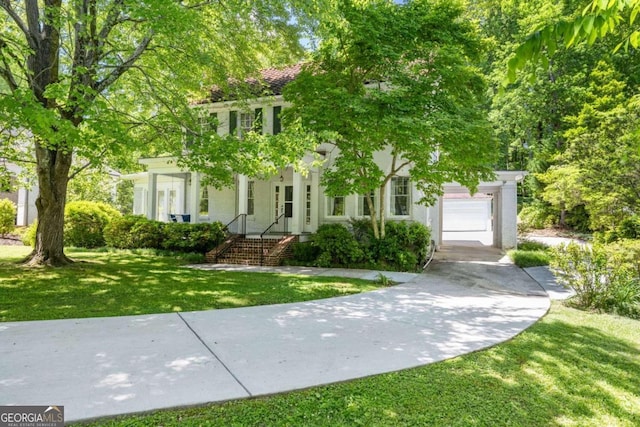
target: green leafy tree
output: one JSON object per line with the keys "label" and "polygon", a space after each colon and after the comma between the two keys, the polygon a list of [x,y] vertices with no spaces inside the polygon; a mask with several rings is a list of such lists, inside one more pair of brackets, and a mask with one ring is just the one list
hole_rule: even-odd
{"label": "green leafy tree", "polygon": [[565,165],[563,166],[552,166],[544,173],[538,175],[538,179],[546,185],[542,193],[542,199],[549,203],[560,211],[560,227],[566,227],[566,213],[584,202],[582,194],[581,171],[576,165]]}
{"label": "green leafy tree", "polygon": [[[407,169],[411,179],[425,195],[421,202],[430,203],[445,182],[455,181],[474,189],[481,179],[491,178],[496,149],[484,110],[486,87],[476,63],[482,55],[482,44],[475,27],[462,17],[462,9],[459,3],[415,0],[399,5],[391,1],[378,0],[367,2],[341,1],[336,19],[327,22],[320,30],[322,43],[298,78],[285,89],[284,98],[292,104],[285,112],[288,123],[299,123],[304,134],[332,147],[333,164],[323,173],[322,183],[331,195],[363,194],[368,205],[375,237],[382,238],[385,234],[385,189],[388,182],[402,170]],[[384,169],[375,159],[384,152],[392,158],[390,169]],[[371,193],[378,195],[379,205],[375,206]]]}
{"label": "green leafy tree", "polygon": [[566,133],[568,148],[561,158],[566,162],[579,168],[581,172],[582,192],[585,202],[585,206],[590,215],[592,230],[612,229],[629,215],[640,212],[640,96],[628,97],[625,93],[625,83],[619,80],[619,75],[608,63],[600,62],[590,75],[590,84],[586,102],[578,115],[567,118],[572,126]]}
{"label": "green leafy tree", "polygon": [[86,159],[93,164],[110,163],[116,170],[118,161],[134,150],[148,150],[152,142],[156,152],[180,152],[182,130],[191,128],[196,119],[189,108],[189,99],[214,82],[225,82],[230,75],[241,76],[272,62],[289,61],[298,43],[299,31],[292,23],[305,23],[305,12],[315,12],[318,2],[273,0],[244,1],[172,0],[29,0],[22,2],[0,0],[0,137],[1,157],[15,158],[17,132],[22,136],[20,147],[28,146],[26,160],[35,159],[40,195],[36,202],[39,218],[34,251],[29,258],[31,264],[63,265],[70,262],[63,252],[63,219],[69,179],[80,171],[72,167],[74,157]]}

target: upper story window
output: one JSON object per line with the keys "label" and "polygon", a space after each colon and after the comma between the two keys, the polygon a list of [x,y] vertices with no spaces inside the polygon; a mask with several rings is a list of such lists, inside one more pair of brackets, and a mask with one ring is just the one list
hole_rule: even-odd
{"label": "upper story window", "polygon": [[262,133],[262,108],[258,108],[253,111],[237,111],[233,110],[229,112],[229,133],[241,138],[246,133],[252,131],[259,133]]}
{"label": "upper story window", "polygon": [[282,107],[280,106],[276,106],[274,107],[273,108],[273,135],[277,135],[278,134],[282,131],[281,118]]}
{"label": "upper story window", "polygon": [[409,215],[410,209],[410,186],[408,177],[393,177],[391,180],[391,195],[390,206],[392,215],[401,216],[405,216]]}
{"label": "upper story window", "polygon": [[213,113],[203,114],[199,116],[199,121],[200,129],[203,133],[211,131],[217,131],[217,113]]}

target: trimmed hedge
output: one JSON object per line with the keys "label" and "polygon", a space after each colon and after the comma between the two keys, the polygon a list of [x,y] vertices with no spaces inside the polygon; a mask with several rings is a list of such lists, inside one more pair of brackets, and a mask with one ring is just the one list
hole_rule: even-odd
{"label": "trimmed hedge", "polygon": [[65,214],[64,237],[65,245],[88,248],[100,247],[105,245],[105,240],[103,234],[104,229],[112,219],[119,217],[121,214],[114,208],[104,203],[99,202],[81,201],[77,201],[68,203],[65,208]]}
{"label": "trimmed hedge", "polygon": [[422,224],[415,222],[386,222],[386,231],[384,239],[376,239],[373,234],[370,220],[351,220],[352,232],[344,224],[325,224],[319,227],[317,232],[312,238],[310,243],[300,243],[293,247],[294,262],[306,265],[312,264],[321,267],[360,267],[404,271],[415,271],[422,260],[426,258],[428,246],[431,238],[430,229]]}
{"label": "trimmed hedge", "polygon": [[223,241],[224,237],[223,225],[219,222],[194,224],[184,223],[165,223],[149,220],[142,216],[126,215],[111,222],[105,229],[105,238],[107,246],[123,249],[135,249],[139,248],[162,249],[184,252],[197,252],[204,253],[214,248]]}

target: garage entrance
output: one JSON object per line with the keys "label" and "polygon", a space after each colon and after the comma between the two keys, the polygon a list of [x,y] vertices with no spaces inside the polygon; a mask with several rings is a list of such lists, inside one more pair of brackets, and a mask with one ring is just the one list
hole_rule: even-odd
{"label": "garage entrance", "polygon": [[432,234],[438,249],[444,244],[448,245],[485,247],[491,246],[504,250],[517,247],[517,185],[527,173],[523,171],[495,171],[495,181],[481,182],[478,187],[476,193],[472,196],[468,189],[457,183],[448,183],[443,186],[444,193],[436,205],[432,207],[430,223]]}
{"label": "garage entrance", "polygon": [[445,245],[454,243],[461,244],[479,244],[485,246],[493,246],[493,195],[490,193],[478,193],[472,196],[468,194],[445,194],[443,197],[443,213],[442,238]]}

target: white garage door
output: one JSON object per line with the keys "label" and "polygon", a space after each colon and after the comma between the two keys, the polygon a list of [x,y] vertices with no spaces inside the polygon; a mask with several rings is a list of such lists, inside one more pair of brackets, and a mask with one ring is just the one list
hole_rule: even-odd
{"label": "white garage door", "polygon": [[491,228],[491,199],[444,199],[443,210],[443,231],[489,231]]}

